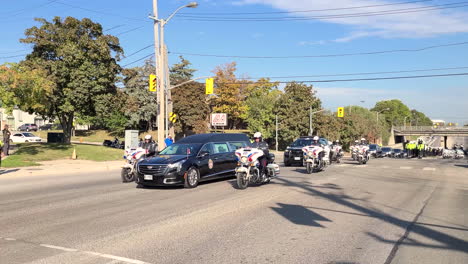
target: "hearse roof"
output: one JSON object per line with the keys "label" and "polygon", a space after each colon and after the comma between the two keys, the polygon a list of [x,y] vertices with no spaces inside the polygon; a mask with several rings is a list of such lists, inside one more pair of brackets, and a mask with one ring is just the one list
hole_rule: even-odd
{"label": "hearse roof", "polygon": [[246,134],[238,133],[233,134],[225,133],[210,133],[208,134],[198,134],[189,136],[181,139],[176,142],[177,143],[185,143],[183,144],[192,143],[200,143],[217,142],[232,141],[236,141],[249,142],[249,138]]}

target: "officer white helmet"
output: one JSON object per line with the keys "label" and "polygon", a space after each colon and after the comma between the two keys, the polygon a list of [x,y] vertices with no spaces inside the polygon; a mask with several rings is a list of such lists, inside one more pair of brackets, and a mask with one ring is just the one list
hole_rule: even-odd
{"label": "officer white helmet", "polygon": [[152,140],[152,136],[148,134],[148,135],[145,136],[145,140]]}
{"label": "officer white helmet", "polygon": [[319,139],[319,137],[318,136],[314,136],[313,139],[314,141],[318,141]]}
{"label": "officer white helmet", "polygon": [[361,138],[361,141],[365,141],[366,139],[365,138]]}
{"label": "officer white helmet", "polygon": [[253,134],[255,135],[252,137],[257,138],[261,138],[262,136],[261,132],[257,132]]}

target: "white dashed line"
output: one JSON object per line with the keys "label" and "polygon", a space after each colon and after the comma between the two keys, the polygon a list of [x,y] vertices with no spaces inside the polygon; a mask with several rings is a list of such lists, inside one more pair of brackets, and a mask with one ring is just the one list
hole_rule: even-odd
{"label": "white dashed line", "polygon": [[338,167],[347,167],[351,166],[351,164],[339,164]]}
{"label": "white dashed line", "polygon": [[401,167],[400,168],[400,169],[407,170],[412,169],[412,167],[407,166],[403,166]]}
{"label": "white dashed line", "polygon": [[381,168],[386,169],[390,167],[385,165],[383,166],[381,166]]}
{"label": "white dashed line", "polygon": [[50,248],[64,251],[69,252],[77,252],[78,250],[76,249],[68,248],[57,246],[46,244],[40,244],[40,246]]}
{"label": "white dashed line", "polygon": [[424,167],[423,170],[426,171],[435,171],[436,169],[437,168],[429,167]]}
{"label": "white dashed line", "polygon": [[124,262],[128,263],[137,264],[148,264],[145,262],[141,261],[127,258],[123,257],[116,256],[112,255],[99,253],[90,251],[84,251],[84,253],[86,253],[98,256],[105,258],[107,258]]}
{"label": "white dashed line", "polygon": [[[38,246],[54,249],[55,249],[67,252],[78,252],[96,256],[103,258],[111,259],[112,261],[108,262],[107,264],[123,262],[123,263],[134,264],[150,264],[147,262],[142,261],[134,259],[133,259],[107,254],[90,251],[82,251],[77,249],[69,248],[58,246],[47,244],[38,244]],[[12,238],[4,238],[0,237],[0,239],[2,239],[8,241],[15,241],[18,239]]]}

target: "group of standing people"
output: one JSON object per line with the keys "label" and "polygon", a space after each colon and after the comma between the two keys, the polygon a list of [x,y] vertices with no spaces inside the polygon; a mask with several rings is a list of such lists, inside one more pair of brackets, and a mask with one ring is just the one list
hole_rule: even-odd
{"label": "group of standing people", "polygon": [[426,156],[425,150],[426,152],[426,147],[422,139],[418,139],[418,141],[414,142],[406,141],[404,145],[404,149],[406,150],[408,159],[409,158],[413,158],[417,157],[421,159],[421,158]]}

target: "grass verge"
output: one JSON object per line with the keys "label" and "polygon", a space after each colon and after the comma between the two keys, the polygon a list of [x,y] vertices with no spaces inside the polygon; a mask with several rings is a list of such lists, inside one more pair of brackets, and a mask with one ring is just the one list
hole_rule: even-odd
{"label": "grass verge", "polygon": [[18,149],[14,154],[3,160],[1,166],[7,168],[30,166],[34,166],[41,165],[37,162],[64,159],[71,159],[74,147],[76,149],[77,159],[81,160],[100,161],[109,161],[121,159],[123,154],[123,150],[104,147],[103,146],[83,145],[49,144],[37,144],[33,143],[31,144],[19,144]]}

